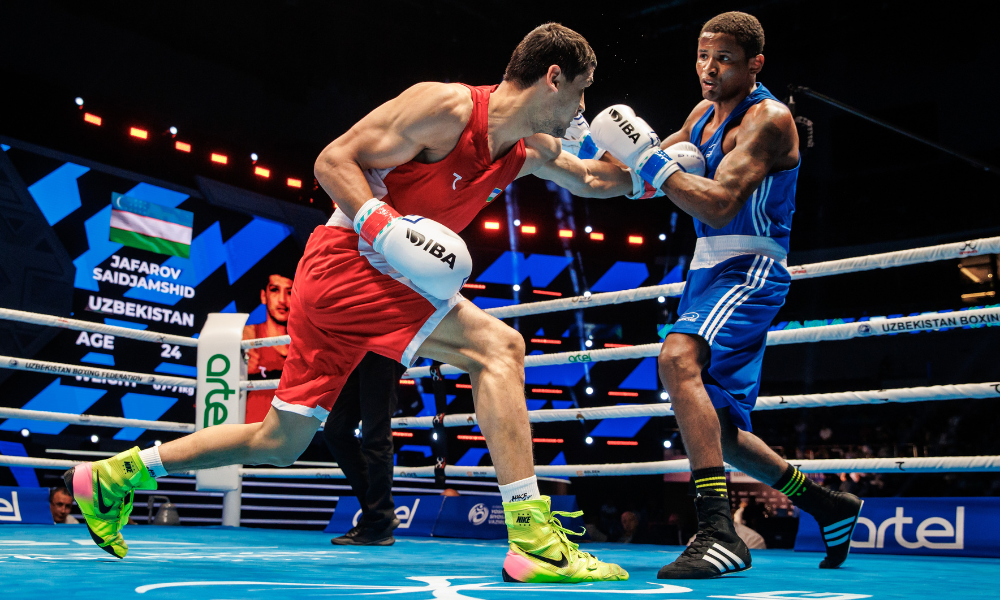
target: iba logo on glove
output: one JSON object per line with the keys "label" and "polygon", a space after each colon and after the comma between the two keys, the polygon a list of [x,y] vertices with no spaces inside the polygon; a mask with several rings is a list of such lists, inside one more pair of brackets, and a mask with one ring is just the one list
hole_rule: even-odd
{"label": "iba logo on glove", "polygon": [[422,250],[427,252],[432,256],[441,259],[441,262],[448,264],[452,271],[455,267],[456,257],[454,253],[444,254],[448,251],[444,246],[436,242],[432,239],[428,239],[421,233],[408,228],[406,232],[406,238],[417,247],[422,246]]}
{"label": "iba logo on glove", "polygon": [[[614,108],[610,108],[609,113],[613,121],[617,124],[624,134],[632,140],[633,144],[637,144],[641,136],[639,132],[635,131],[635,126],[618,111]],[[650,131],[649,133],[651,146],[657,146],[660,144],[660,140],[654,132]]]}

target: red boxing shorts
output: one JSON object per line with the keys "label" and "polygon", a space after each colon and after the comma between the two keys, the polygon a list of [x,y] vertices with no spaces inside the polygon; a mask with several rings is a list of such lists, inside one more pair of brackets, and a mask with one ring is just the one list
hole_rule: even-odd
{"label": "red boxing shorts", "polygon": [[439,300],[421,291],[408,279],[399,273],[354,232],[351,220],[338,209],[326,226],[320,226],[312,234],[297,268],[291,300],[287,329],[291,343],[278,388],[271,404],[277,409],[325,420],[348,377],[367,352],[372,351],[410,367],[415,360],[417,350],[453,307],[463,299],[459,293],[447,300]]}

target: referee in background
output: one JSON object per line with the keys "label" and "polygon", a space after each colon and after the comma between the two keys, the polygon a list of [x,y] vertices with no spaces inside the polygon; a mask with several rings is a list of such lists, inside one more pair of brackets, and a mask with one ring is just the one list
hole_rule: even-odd
{"label": "referee in background", "polygon": [[[393,532],[400,522],[396,517],[392,492],[394,447],[391,428],[391,418],[397,407],[399,380],[406,368],[399,363],[370,351],[350,375],[333,406],[325,424],[323,433],[326,444],[344,474],[362,508],[362,514],[357,525],[344,535],[330,540],[334,545],[370,545],[387,546],[395,543]],[[361,421],[361,440],[354,433]]]}

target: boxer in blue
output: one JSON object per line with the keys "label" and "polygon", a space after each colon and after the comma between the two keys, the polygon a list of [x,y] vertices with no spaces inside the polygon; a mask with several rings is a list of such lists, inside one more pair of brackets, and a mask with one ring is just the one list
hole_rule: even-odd
{"label": "boxer in blue", "polygon": [[695,107],[681,129],[658,144],[656,134],[625,105],[613,106],[596,117],[590,131],[593,143],[630,167],[634,174],[633,198],[665,195],[693,218],[698,239],[675,323],[664,343],[658,361],[659,375],[669,395],[691,463],[699,521],[697,538],[676,561],[661,568],[657,577],[671,579],[708,578],[751,568],[750,553],[733,526],[723,460],[777,489],[818,520],[828,552],[820,568],[836,568],[846,560],[862,502],[853,495],[831,491],[816,485],[751,433],[750,413],[758,395],[767,331],[784,302],[790,280],[786,265],[800,156],[794,120],[789,110],[755,79],[764,65],[764,33],[756,17],[731,11],[707,21],[699,36],[696,65],[704,100]]}

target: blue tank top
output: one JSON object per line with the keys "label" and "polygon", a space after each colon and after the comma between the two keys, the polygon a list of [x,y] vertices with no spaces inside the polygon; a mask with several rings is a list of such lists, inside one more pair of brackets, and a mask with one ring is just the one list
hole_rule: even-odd
{"label": "blue tank top", "polygon": [[[765,177],[758,189],[754,191],[731,222],[721,229],[714,229],[694,218],[694,224],[698,238],[721,236],[752,236],[772,238],[788,252],[790,231],[794,206],[794,200],[799,164],[794,168],[769,174]],[[707,164],[706,177],[713,178],[719,163],[723,160],[722,142],[729,123],[743,115],[750,107],[766,99],[778,101],[762,84],[757,83],[753,92],[740,102],[732,113],[704,144],[700,142],[705,125],[714,113],[714,106],[710,107],[693,127],[690,139],[704,154]]]}

